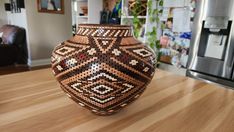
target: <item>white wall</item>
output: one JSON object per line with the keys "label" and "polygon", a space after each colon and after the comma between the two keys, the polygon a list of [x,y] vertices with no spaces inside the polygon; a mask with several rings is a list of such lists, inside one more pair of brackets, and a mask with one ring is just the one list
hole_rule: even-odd
{"label": "white wall", "polygon": [[5,11],[5,9],[4,4],[6,3],[10,3],[10,1],[8,0],[0,0],[0,24],[2,20],[3,24],[1,25],[0,26],[4,25],[5,24],[10,24],[19,26],[25,28],[27,28],[27,24],[26,9],[21,9],[21,13],[12,13],[9,11]]}
{"label": "white wall", "polygon": [[17,26],[25,28],[27,31],[27,20],[26,11],[25,9],[21,9],[21,13],[15,13],[7,12],[8,25],[9,24],[13,25],[17,25]]}
{"label": "white wall", "polygon": [[88,16],[89,20],[88,18],[88,23],[97,24],[101,23],[100,22],[100,11],[103,10],[103,0],[88,0]]}
{"label": "white wall", "polygon": [[[52,51],[56,45],[72,37],[72,23],[71,4],[71,0],[64,0],[65,12],[64,14],[39,13],[37,9],[37,0],[25,0],[25,9],[21,9],[21,13],[16,13],[6,12],[2,13],[1,9],[5,9],[1,7],[0,10],[0,18],[4,18],[1,15],[5,13],[7,17],[3,19],[7,19],[9,24],[17,25],[26,29],[27,35],[29,54],[29,65],[34,66],[46,64],[49,64]],[[0,0],[0,5],[4,7],[4,3],[9,1],[8,0],[2,1],[4,0]]]}
{"label": "white wall", "polygon": [[6,0],[0,0],[0,27],[4,25],[5,24],[7,24],[7,16],[4,5],[5,1]]}
{"label": "white wall", "polygon": [[65,8],[65,13],[63,14],[40,13],[37,10],[37,1],[35,0],[25,0],[25,7],[27,11],[26,13],[27,17],[28,29],[29,41],[30,45],[29,46],[31,54],[32,64],[33,65],[37,65],[36,63],[40,62],[43,60],[47,60],[50,58],[53,48],[60,43],[72,37],[72,26],[71,5],[71,0],[64,0]]}

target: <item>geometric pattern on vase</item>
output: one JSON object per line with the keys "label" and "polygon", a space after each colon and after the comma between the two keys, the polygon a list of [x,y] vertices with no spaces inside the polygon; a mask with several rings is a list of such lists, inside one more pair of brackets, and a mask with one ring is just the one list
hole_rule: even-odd
{"label": "geometric pattern on vase", "polygon": [[99,115],[110,115],[117,112],[131,103],[141,95],[152,78],[155,71],[155,57],[152,51],[146,46],[134,38],[132,35],[131,27],[127,26],[113,25],[108,26],[106,25],[84,24],[78,26],[77,34],[72,38],[62,43],[55,48],[52,54],[52,70],[62,89],[66,92],[68,96],[82,106]]}

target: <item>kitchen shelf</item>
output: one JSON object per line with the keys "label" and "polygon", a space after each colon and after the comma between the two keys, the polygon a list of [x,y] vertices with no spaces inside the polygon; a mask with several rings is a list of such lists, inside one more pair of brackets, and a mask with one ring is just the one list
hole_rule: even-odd
{"label": "kitchen shelf", "polygon": [[77,18],[81,18],[88,19],[88,16],[77,16]]}
{"label": "kitchen shelf", "polygon": [[[72,0],[72,20],[73,18],[72,24],[78,26],[80,24],[84,23],[88,23],[99,24],[100,20],[100,13],[103,9],[103,0]],[[86,16],[86,13],[85,16],[81,16],[78,14],[84,14],[84,10],[83,12],[82,7],[87,7],[88,11]]]}
{"label": "kitchen shelf", "polygon": [[[131,19],[135,17],[133,16],[121,16],[121,18],[127,18]],[[145,19],[146,19],[146,16],[138,16],[136,17],[142,19],[140,18]]]}

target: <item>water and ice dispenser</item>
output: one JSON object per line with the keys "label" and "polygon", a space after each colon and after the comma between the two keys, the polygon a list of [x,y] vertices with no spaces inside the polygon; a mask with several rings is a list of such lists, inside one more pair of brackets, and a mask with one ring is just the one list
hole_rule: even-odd
{"label": "water and ice dispenser", "polygon": [[204,56],[223,60],[226,52],[226,48],[228,43],[228,41],[227,41],[230,34],[230,27],[232,23],[232,22],[227,19],[229,18],[221,17],[209,17],[204,23],[203,31],[204,30],[205,30],[204,32],[202,31],[201,37],[205,37],[204,38],[205,41],[201,40],[200,43],[204,43],[205,42],[207,44],[201,44],[199,48],[202,48],[198,51],[202,51],[202,49],[205,49]]}

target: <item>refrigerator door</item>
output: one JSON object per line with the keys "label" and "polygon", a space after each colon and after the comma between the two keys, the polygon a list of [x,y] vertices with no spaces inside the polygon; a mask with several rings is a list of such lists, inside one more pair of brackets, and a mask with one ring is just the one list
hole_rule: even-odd
{"label": "refrigerator door", "polygon": [[222,79],[231,81],[234,80],[234,23],[233,19],[234,15],[234,0],[199,0],[197,4],[197,8],[192,31],[192,36],[190,50],[188,63],[187,67],[189,71],[199,74],[203,75],[199,77],[210,76],[205,79],[209,79],[209,77],[217,78],[217,80]]}
{"label": "refrigerator door", "polygon": [[233,7],[233,5],[234,1],[232,0],[199,0],[201,1],[205,1],[205,8],[201,10],[205,10],[204,15],[205,18],[213,16],[217,16],[228,17],[230,18],[233,17],[233,11],[232,13]]}

